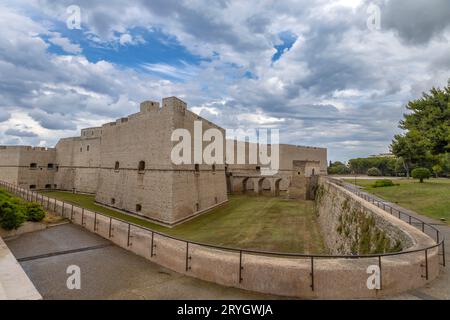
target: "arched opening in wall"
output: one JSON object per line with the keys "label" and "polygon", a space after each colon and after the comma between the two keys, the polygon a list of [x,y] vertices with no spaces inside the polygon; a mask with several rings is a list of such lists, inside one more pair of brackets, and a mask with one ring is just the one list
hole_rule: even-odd
{"label": "arched opening in wall", "polygon": [[274,184],[274,187],[275,189],[273,193],[276,196],[280,196],[280,184],[282,179],[280,178],[281,179],[277,179]]}
{"label": "arched opening in wall", "polygon": [[216,165],[214,164],[212,164],[212,172],[215,173],[216,169]]}
{"label": "arched opening in wall", "polygon": [[80,152],[82,152],[83,148],[81,146],[80,148]]}
{"label": "arched opening in wall", "polygon": [[30,184],[29,189],[33,190],[31,189],[36,189],[36,185],[31,185]]}
{"label": "arched opening in wall", "polygon": [[195,173],[199,173],[200,169],[199,170],[199,165],[197,162],[194,166]]}
{"label": "arched opening in wall", "polygon": [[45,189],[51,189],[51,184],[46,184],[45,187]]}
{"label": "arched opening in wall", "polygon": [[142,210],[142,205],[140,204],[136,204],[136,212],[141,212]]}
{"label": "arched opening in wall", "polygon": [[111,198],[111,203],[113,206],[116,202],[115,198]]}
{"label": "arched opening in wall", "polygon": [[145,161],[140,161],[138,167],[138,172],[140,173],[144,173],[145,171],[146,166]]}
{"label": "arched opening in wall", "polygon": [[199,207],[200,209],[198,201],[195,205],[195,210],[196,212],[200,210]]}
{"label": "arched opening in wall", "polygon": [[[264,190],[264,181],[266,181],[266,179],[264,178],[262,178],[257,181],[258,187],[257,192],[255,193],[260,194],[262,194]],[[254,187],[254,191],[256,191],[255,189]]]}
{"label": "arched opening in wall", "polygon": [[316,175],[315,174],[315,168],[312,168],[312,176]]}
{"label": "arched opening in wall", "polygon": [[270,193],[271,189],[271,181],[268,179],[263,179],[262,183],[262,187],[261,191],[268,193]]}
{"label": "arched opening in wall", "polygon": [[117,160],[115,163],[114,169],[115,171],[119,171],[120,165],[120,164]]}
{"label": "arched opening in wall", "polygon": [[54,189],[57,189],[57,184],[54,184]]}
{"label": "arched opening in wall", "polygon": [[37,169],[37,163],[30,163],[30,169]]}
{"label": "arched opening in wall", "polygon": [[248,177],[246,178],[244,178],[242,182],[242,193],[246,193],[247,191],[247,183],[249,179]]}
{"label": "arched opening in wall", "polygon": [[90,147],[91,146],[87,145],[87,149],[86,149],[88,153],[90,151]]}
{"label": "arched opening in wall", "polygon": [[261,167],[260,166],[256,166],[256,168],[255,168],[257,172],[260,172],[261,171]]}

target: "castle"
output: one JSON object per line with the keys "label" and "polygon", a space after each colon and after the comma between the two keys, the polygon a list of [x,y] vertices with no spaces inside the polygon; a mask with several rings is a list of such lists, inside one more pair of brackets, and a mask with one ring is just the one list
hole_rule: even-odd
{"label": "castle", "polygon": [[[61,139],[54,148],[48,148],[24,146],[0,146],[0,180],[15,184],[21,187],[32,189],[51,189],[94,194],[97,203],[132,214],[141,216],[162,224],[170,226],[184,221],[224,203],[228,200],[227,194],[231,192],[252,192],[257,193],[270,192],[275,196],[285,193],[287,197],[307,199],[312,177],[319,174],[326,174],[327,158],[327,149],[279,144],[279,169],[277,174],[272,176],[262,176],[260,162],[252,163],[247,159],[244,164],[228,163],[224,160],[213,164],[198,163],[186,164],[174,164],[171,160],[171,153],[176,142],[171,139],[174,130],[181,128],[191,133],[195,132],[194,124],[200,122],[203,131],[214,128],[225,136],[224,129],[188,110],[186,103],[175,97],[162,99],[162,107],[159,102],[149,101],[141,103],[139,112],[98,127],[82,129],[79,137]],[[245,150],[253,148],[249,142],[235,142],[244,144]],[[226,157],[228,150],[224,150],[222,157]]]}

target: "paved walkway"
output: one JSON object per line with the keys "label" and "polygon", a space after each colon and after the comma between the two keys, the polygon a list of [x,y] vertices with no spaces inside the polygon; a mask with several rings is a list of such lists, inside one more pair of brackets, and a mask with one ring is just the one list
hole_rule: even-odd
{"label": "paved walkway", "polygon": [[[244,290],[222,286],[182,275],[160,266],[123,249],[100,237],[76,225],[66,224],[44,230],[22,235],[16,238],[7,241],[7,245],[16,257],[29,277],[44,299],[270,299],[276,299],[277,297],[249,292]],[[71,275],[66,273],[69,265],[76,265],[80,267],[81,273],[81,290],[69,290],[66,285],[67,278]]]}
{"label": "paved walkway", "polygon": [[[353,189],[369,195],[378,201],[387,205],[391,206],[395,209],[400,210],[427,223],[436,227],[445,238],[446,240],[445,245],[446,267],[441,267],[441,273],[439,277],[424,287],[392,298],[396,299],[420,299],[424,300],[441,299],[450,300],[450,275],[449,271],[450,265],[450,226],[442,222],[419,214],[413,211],[400,206],[394,203],[385,200],[370,193],[362,191],[360,187],[347,183],[346,186]],[[408,222],[408,218],[402,215],[401,219],[406,222]],[[434,234],[432,239],[435,239]]]}

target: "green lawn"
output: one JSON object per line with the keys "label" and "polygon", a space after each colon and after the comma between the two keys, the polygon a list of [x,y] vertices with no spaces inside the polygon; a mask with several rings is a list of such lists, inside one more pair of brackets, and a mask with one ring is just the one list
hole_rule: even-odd
{"label": "green lawn", "polygon": [[305,253],[324,253],[325,249],[313,209],[313,201],[305,201],[287,200],[279,198],[231,195],[227,204],[173,228],[168,228],[94,204],[94,196],[64,192],[42,192],[46,195],[118,218],[136,223],[183,239],[239,248]]}
{"label": "green lawn", "polygon": [[[435,179],[433,178],[420,183],[416,180],[410,179],[404,179],[392,180],[397,186],[377,188],[371,187],[375,180],[357,180],[357,184],[364,187],[365,190],[387,200],[398,204],[403,207],[410,209],[420,214],[438,219],[444,218],[450,223],[450,179]],[[354,179],[345,180],[354,184]]]}

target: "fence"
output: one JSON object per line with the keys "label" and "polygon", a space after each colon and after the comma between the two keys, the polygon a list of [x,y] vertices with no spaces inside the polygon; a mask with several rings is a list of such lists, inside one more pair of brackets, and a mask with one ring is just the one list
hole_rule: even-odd
{"label": "fence", "polygon": [[[223,284],[261,292],[304,297],[335,297],[334,291],[323,290],[324,282],[334,281],[343,287],[339,290],[346,290],[349,282],[325,264],[318,265],[319,261],[328,263],[334,261],[365,261],[372,266],[375,260],[380,269],[380,287],[377,292],[384,290],[383,281],[386,275],[394,279],[394,273],[402,270],[394,270],[392,258],[410,255],[423,255],[425,274],[421,273],[422,268],[410,268],[423,280],[429,281],[429,263],[430,253],[437,248],[437,256],[442,256],[442,265],[445,265],[445,254],[444,239],[438,229],[415,217],[384,204],[365,194],[351,189],[340,181],[328,180],[339,185],[390,213],[402,217],[406,217],[410,225],[415,226],[419,225],[421,231],[425,233],[432,229],[436,243],[419,249],[390,253],[359,255],[337,255],[290,253],[243,249],[220,246],[181,239],[117,218],[93,211],[43,195],[35,191],[27,190],[6,182],[0,181],[0,186],[26,200],[39,203],[46,209],[54,212],[82,226],[111,240],[124,248],[133,247],[132,239],[142,237],[141,241],[135,242],[136,248],[130,249],[173,270],[206,280]],[[347,276],[351,279],[355,266],[347,263],[345,267]],[[348,297],[361,297],[367,295],[349,291]],[[265,284],[261,281],[266,277],[275,283]],[[198,264],[193,268],[194,257],[198,259]],[[400,287],[394,289],[389,293],[400,291]],[[315,284],[320,281],[319,293]],[[290,260],[282,263],[277,258]],[[292,284],[293,279],[302,282]],[[306,292],[306,280],[310,292]],[[118,235],[122,230],[123,239]],[[218,264],[215,271],[214,263]],[[167,254],[161,254],[165,249]],[[424,265],[420,259],[420,266]],[[283,279],[283,270],[286,271]],[[359,271],[362,265],[358,265]],[[206,254],[205,249],[209,250]]]}

